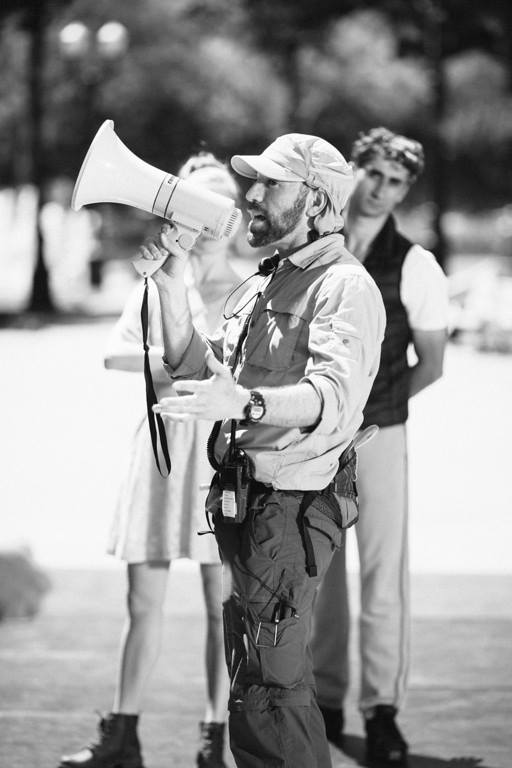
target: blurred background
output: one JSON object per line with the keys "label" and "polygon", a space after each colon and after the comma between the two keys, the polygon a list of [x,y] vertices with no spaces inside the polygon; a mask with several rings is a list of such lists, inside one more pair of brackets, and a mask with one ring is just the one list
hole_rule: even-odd
{"label": "blurred background", "polygon": [[[92,137],[104,119],[113,118],[118,136],[135,154],[159,168],[174,172],[189,154],[204,147],[226,160],[235,152],[257,153],[279,134],[294,131],[322,135],[348,154],[358,132],[380,124],[420,140],[426,149],[427,171],[412,190],[399,214],[404,233],[434,252],[450,278],[451,334],[444,379],[413,401],[410,424],[412,520],[411,543],[412,571],[511,572],[510,557],[504,546],[511,531],[507,451],[511,416],[512,346],[512,5],[498,0],[331,0],[172,0],[3,0],[0,10],[0,347],[3,364],[2,433],[0,496],[3,508],[0,547],[25,547],[44,565],[107,566],[104,542],[130,440],[130,429],[145,401],[140,377],[103,371],[102,356],[108,334],[137,277],[130,262],[139,243],[160,225],[156,218],[132,208],[104,204],[71,211],[70,202],[74,181]],[[254,261],[242,228],[233,245],[233,259],[241,275],[249,273]]]}
{"label": "blurred background", "polygon": [[[234,152],[257,153],[283,132],[320,134],[347,155],[357,133],[382,124],[424,142],[428,165],[398,214],[405,234],[433,251],[449,277],[450,331],[444,378],[412,400],[409,420],[413,642],[413,673],[405,726],[418,754],[410,768],[509,768],[511,673],[506,674],[512,628],[512,516],[509,446],[512,423],[512,5],[502,0],[73,0],[1,0],[0,13],[0,358],[2,365],[0,411],[0,685],[2,689],[0,763],[16,768],[52,766],[63,748],[80,744],[94,707],[109,705],[124,605],[124,567],[104,554],[107,534],[130,449],[133,427],[145,409],[143,376],[103,370],[103,356],[109,333],[138,277],[130,263],[140,242],[160,227],[160,220],[132,208],[105,204],[70,210],[72,189],[87,148],[103,120],[113,118],[118,136],[139,158],[173,173],[190,154],[204,148],[227,160]],[[163,657],[151,688],[144,738],[152,766],[190,766],[203,694],[202,672],[197,663],[204,626],[197,567],[182,560],[173,568]],[[233,263],[243,276],[255,265],[242,228],[232,245]],[[357,617],[358,588],[355,538],[350,530],[348,545],[351,596]],[[359,733],[354,687],[348,729]],[[340,752],[335,768],[357,764]],[[356,631],[351,654],[357,681]]]}

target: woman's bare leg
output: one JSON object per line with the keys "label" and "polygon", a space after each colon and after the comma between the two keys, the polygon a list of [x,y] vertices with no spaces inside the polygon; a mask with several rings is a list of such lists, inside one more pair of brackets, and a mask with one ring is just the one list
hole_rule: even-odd
{"label": "woman's bare leg", "polygon": [[207,695],[204,722],[224,723],[227,718],[227,704],[229,692],[229,681],[224,652],[222,605],[222,566],[218,564],[201,564],[201,573],[207,617],[207,631],[205,655],[206,667]]}
{"label": "woman's bare leg", "polygon": [[161,642],[163,607],[168,579],[169,562],[128,564],[127,569],[128,586],[127,601],[128,615],[121,642],[121,653],[119,673],[113,708],[113,713],[136,714],[141,710],[142,699],[147,681],[160,652]]}

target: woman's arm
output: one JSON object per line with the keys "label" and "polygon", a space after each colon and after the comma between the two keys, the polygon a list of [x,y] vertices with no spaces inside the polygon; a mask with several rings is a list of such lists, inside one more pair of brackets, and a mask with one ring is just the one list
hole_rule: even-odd
{"label": "woman's arm", "polygon": [[[106,369],[138,373],[143,373],[143,352],[141,322],[140,316],[143,293],[143,286],[138,284],[127,300],[121,316],[115,325],[109,339],[104,357],[104,364]],[[163,348],[159,339],[154,338],[157,343],[153,345],[154,327],[159,324],[158,307],[158,297],[154,288],[150,286],[150,290],[148,306],[150,332],[149,343],[149,355],[151,370],[154,381],[160,383],[169,383],[169,379],[162,362]]]}
{"label": "woman's arm", "polygon": [[[143,353],[142,346],[128,343],[124,343],[117,346],[116,350],[107,352],[104,358],[104,364],[106,369],[111,370],[119,370],[128,372],[143,373]],[[163,347],[151,347],[149,353],[150,365],[153,379],[155,383],[169,383],[169,378],[163,367],[162,361]]]}

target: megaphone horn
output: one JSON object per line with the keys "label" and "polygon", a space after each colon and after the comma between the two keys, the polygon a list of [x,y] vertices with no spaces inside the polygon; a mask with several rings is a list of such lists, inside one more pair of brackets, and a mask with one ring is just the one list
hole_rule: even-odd
{"label": "megaphone horn", "polygon": [[74,210],[78,210],[84,205],[106,202],[123,204],[138,208],[170,220],[183,227],[190,232],[181,244],[183,248],[190,248],[198,234],[203,231],[213,238],[218,239],[234,236],[242,217],[241,211],[236,208],[232,199],[206,189],[188,180],[182,180],[143,161],[128,149],[115,133],[113,120],[106,120],[99,129],[90,146],[82,165],[74,188],[71,205]]}

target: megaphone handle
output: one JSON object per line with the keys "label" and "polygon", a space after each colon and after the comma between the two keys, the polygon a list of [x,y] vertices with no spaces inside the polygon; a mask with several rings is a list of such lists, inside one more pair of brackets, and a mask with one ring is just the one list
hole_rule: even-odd
{"label": "megaphone handle", "polygon": [[[188,251],[194,246],[197,239],[201,233],[200,229],[193,228],[181,223],[171,221],[172,228],[171,233],[166,236],[172,239],[176,244],[184,250]],[[132,261],[134,268],[142,277],[146,278],[151,276],[164,264],[168,257],[156,260],[150,260],[140,257]]]}
{"label": "megaphone handle", "polygon": [[152,276],[165,262],[167,260],[168,256],[157,260],[151,260],[140,257],[132,260],[132,264],[139,275],[145,278]]}

